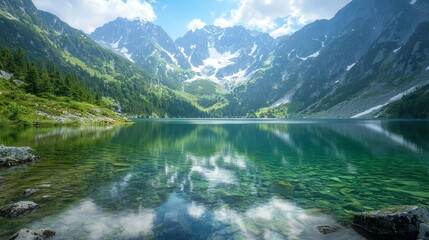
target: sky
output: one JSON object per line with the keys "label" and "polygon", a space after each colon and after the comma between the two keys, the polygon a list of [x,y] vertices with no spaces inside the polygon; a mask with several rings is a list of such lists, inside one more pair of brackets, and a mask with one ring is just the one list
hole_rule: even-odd
{"label": "sky", "polygon": [[32,0],[38,9],[51,12],[70,25],[87,33],[91,33],[98,27],[119,17],[127,18],[132,20],[139,18],[161,26],[174,40],[182,36],[188,31],[194,31],[208,25],[215,25],[221,27],[227,27],[240,25],[252,30],[265,32],[276,38],[285,35],[291,34],[305,25],[319,19],[331,19],[335,13],[352,0]]}

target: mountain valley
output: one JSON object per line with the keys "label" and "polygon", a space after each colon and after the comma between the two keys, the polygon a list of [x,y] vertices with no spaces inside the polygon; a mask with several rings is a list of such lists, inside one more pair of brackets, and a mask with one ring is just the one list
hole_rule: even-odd
{"label": "mountain valley", "polygon": [[[0,44],[11,49],[18,43],[32,60],[53,63],[62,71],[76,73],[91,91],[100,92],[112,108],[120,109],[127,115],[162,117],[293,117],[332,118],[362,118],[389,117],[390,107],[395,102],[401,102],[403,96],[411,94],[425,95],[428,91],[417,91],[429,84],[429,2],[422,0],[410,2],[406,0],[354,0],[342,9],[331,20],[317,20],[291,35],[275,39],[268,34],[249,30],[239,26],[224,28],[208,25],[202,28],[187,32],[184,36],[174,40],[159,26],[144,20],[119,18],[100,27],[88,36],[79,30],[75,30],[50,13],[39,11],[29,0],[13,1],[0,0],[0,27],[5,30],[0,39]],[[417,115],[422,116],[421,110],[415,110]]]}

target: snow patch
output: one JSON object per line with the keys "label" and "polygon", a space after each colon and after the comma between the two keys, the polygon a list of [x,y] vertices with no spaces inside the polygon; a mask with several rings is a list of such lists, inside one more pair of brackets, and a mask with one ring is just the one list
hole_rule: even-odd
{"label": "snow patch", "polygon": [[111,44],[111,47],[116,50],[118,49],[120,41],[121,41],[123,37],[121,36],[119,40],[116,42]]}
{"label": "snow patch", "polygon": [[[191,81],[202,78],[205,78],[217,83],[222,84],[222,83],[216,76],[219,70],[224,68],[234,63],[232,60],[238,57],[241,51],[235,52],[237,53],[226,52],[222,54],[217,51],[213,44],[209,43],[208,42],[209,56],[207,59],[203,60],[203,65],[196,67],[193,66],[191,69],[199,75],[187,81]],[[232,78],[234,77],[230,76],[232,80]]]}
{"label": "snow patch", "polygon": [[398,48],[393,50],[393,53],[397,53],[402,47],[400,47]]}
{"label": "snow patch", "polygon": [[416,3],[418,1],[416,0],[411,0],[410,4],[412,5]]}
{"label": "snow patch", "polygon": [[163,49],[163,50],[170,58],[174,64],[178,65],[178,61],[175,57],[174,55],[167,51],[168,50]]}
{"label": "snow patch", "polygon": [[429,66],[424,70],[429,71]]}
{"label": "snow patch", "polygon": [[246,76],[246,70],[240,70],[240,71],[228,76],[223,77],[223,80],[230,82],[237,83],[239,83],[247,81],[249,79]]}
{"label": "snow patch", "polygon": [[349,71],[358,63],[356,62],[352,64],[346,67],[348,68],[345,70]]}
{"label": "snow patch", "polygon": [[288,54],[288,59],[290,59],[290,55],[296,50],[295,49],[291,50]]}
{"label": "snow patch", "polygon": [[218,40],[220,40],[224,37],[225,33],[222,33],[218,38]]}
{"label": "snow patch", "polygon": [[320,51],[318,51],[308,56],[303,58],[299,57],[301,59],[305,61],[310,58],[315,58],[319,56],[320,55]]}
{"label": "snow patch", "polygon": [[358,118],[366,115],[380,109],[385,106],[386,106],[390,103],[400,100],[403,96],[407,95],[415,91],[419,86],[420,85],[417,85],[401,93],[396,95],[389,99],[386,103],[378,105],[353,116],[352,118]]}
{"label": "snow patch", "polygon": [[134,63],[133,59],[132,58],[132,54],[130,54],[128,49],[124,47],[119,51],[127,58],[127,59]]}
{"label": "snow patch", "polygon": [[255,42],[252,48],[250,54],[249,52],[249,56],[251,56],[256,52],[257,48],[258,47],[256,43]]}
{"label": "snow patch", "polygon": [[182,47],[178,47],[180,51],[185,57],[185,58],[189,58],[188,57],[185,52],[185,49]]}

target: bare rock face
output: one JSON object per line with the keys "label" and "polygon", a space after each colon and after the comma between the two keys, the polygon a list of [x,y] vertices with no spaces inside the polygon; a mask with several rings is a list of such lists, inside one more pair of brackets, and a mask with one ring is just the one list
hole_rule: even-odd
{"label": "bare rock face", "polygon": [[0,209],[0,216],[7,217],[14,217],[26,214],[32,211],[38,207],[38,204],[35,203],[31,201],[22,201],[15,203],[4,206],[1,208]]}
{"label": "bare rock face", "polygon": [[353,216],[353,224],[362,228],[370,232],[375,235],[380,239],[417,239],[420,228],[420,224],[429,220],[429,213],[426,208],[417,206],[397,206],[375,211],[360,213]]}
{"label": "bare rock face", "polygon": [[8,167],[15,166],[22,163],[30,162],[34,161],[37,157],[34,152],[36,152],[34,150],[28,147],[6,147],[2,145],[0,145],[0,167]]}
{"label": "bare rock face", "polygon": [[40,229],[42,230],[35,231],[28,229],[21,229],[11,237],[10,236],[9,240],[42,240],[47,239],[55,235],[55,231],[44,229]]}

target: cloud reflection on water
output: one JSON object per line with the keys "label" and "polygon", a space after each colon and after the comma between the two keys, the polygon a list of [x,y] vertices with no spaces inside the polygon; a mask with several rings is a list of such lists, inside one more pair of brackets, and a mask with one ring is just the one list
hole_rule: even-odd
{"label": "cloud reflection on water", "polygon": [[91,199],[88,199],[60,214],[52,217],[48,217],[34,224],[30,228],[36,229],[49,227],[57,232],[57,238],[62,239],[103,239],[108,236],[112,237],[116,236],[119,238],[128,237],[126,238],[134,237],[147,236],[152,234],[153,224],[155,217],[155,211],[148,209],[139,209],[134,212],[120,212],[116,213],[105,210],[96,205]]}

